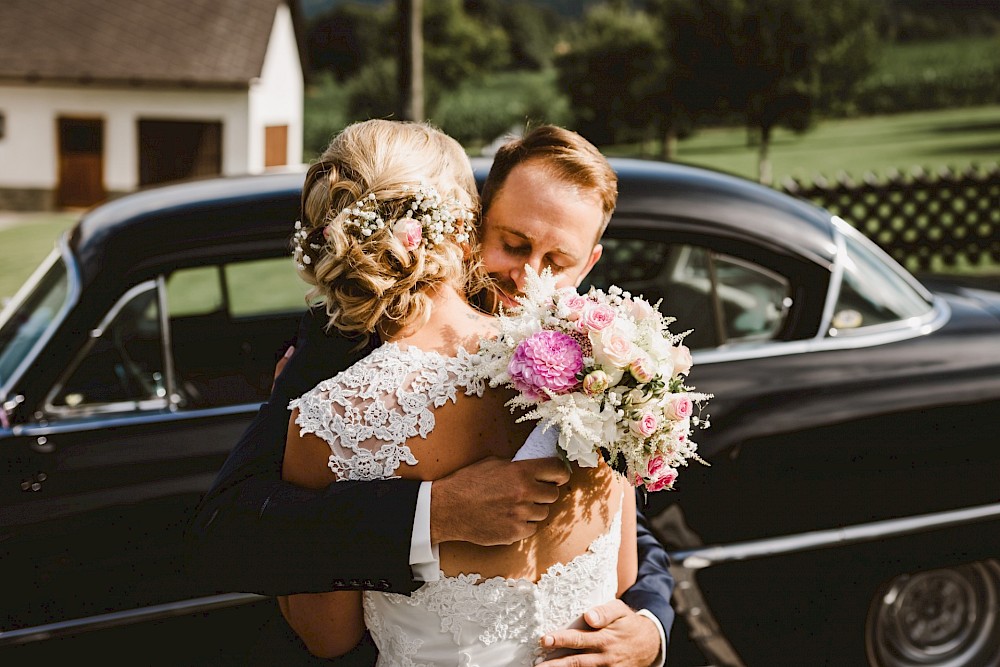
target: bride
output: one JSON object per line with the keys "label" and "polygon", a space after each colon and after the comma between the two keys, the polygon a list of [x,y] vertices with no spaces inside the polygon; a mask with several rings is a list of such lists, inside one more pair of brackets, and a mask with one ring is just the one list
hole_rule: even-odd
{"label": "bride", "polygon": [[[319,489],[336,480],[378,480],[394,476],[431,481],[487,456],[512,457],[531,429],[504,407],[510,393],[489,387],[475,372],[478,340],[496,335],[495,320],[469,302],[487,283],[476,256],[477,192],[467,157],[455,140],[426,125],[376,120],[353,124],[336,137],[308,175],[304,187],[304,219],[296,236],[299,271],[325,305],[330,326],[348,333],[375,333],[382,343],[371,354],[291,403],[292,415],[283,465],[283,478],[302,486]],[[336,657],[351,650],[368,628],[380,654],[378,665],[530,665],[547,656],[539,643],[544,634],[576,624],[585,610],[621,595],[636,579],[635,495],[631,486],[602,463],[596,468],[572,467],[570,482],[560,488],[552,511],[533,536],[509,546],[484,547],[455,541],[440,544],[440,576],[408,596],[376,592],[344,591],[279,597],[282,614],[315,656]]]}

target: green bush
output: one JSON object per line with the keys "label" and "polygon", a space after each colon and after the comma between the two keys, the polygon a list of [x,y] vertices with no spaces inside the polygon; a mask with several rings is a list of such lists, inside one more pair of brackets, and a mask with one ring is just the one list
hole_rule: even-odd
{"label": "green bush", "polygon": [[316,74],[305,93],[304,105],[303,132],[303,160],[308,163],[322,152],[335,134],[345,127],[348,121],[347,106],[347,91],[344,85],[337,82],[330,73]]}
{"label": "green bush", "polygon": [[467,147],[477,147],[489,142],[514,128],[522,127],[529,122],[540,122],[567,125],[572,117],[567,97],[557,89],[554,71],[548,70],[540,72],[523,71],[494,74],[472,81],[468,81],[453,91],[442,93],[430,116],[430,120]]}
{"label": "green bush", "polygon": [[858,93],[851,107],[834,107],[826,110],[829,115],[841,116],[858,114],[871,115],[991,104],[1000,101],[1000,41],[995,38],[960,38],[945,41],[887,45],[873,74],[858,84]]}

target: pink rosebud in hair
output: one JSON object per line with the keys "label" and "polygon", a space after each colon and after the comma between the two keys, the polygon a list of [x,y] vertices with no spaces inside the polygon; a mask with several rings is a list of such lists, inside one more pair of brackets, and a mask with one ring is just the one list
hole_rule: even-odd
{"label": "pink rosebud in hair", "polygon": [[396,222],[393,228],[393,233],[400,241],[408,251],[413,251],[419,246],[422,239],[422,229],[421,225],[417,220],[410,218],[402,218]]}

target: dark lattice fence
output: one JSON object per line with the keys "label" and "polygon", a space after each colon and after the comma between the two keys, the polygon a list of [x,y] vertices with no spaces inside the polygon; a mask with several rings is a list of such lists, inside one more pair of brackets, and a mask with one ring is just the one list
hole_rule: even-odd
{"label": "dark lattice fence", "polygon": [[937,172],[927,172],[919,169],[907,174],[893,173],[883,178],[867,174],[860,182],[843,175],[831,181],[819,177],[812,185],[796,180],[787,180],[781,186],[785,192],[811,200],[851,223],[879,245],[898,261],[912,270],[940,269],[962,263],[973,266],[1000,263],[1000,164],[984,167],[971,167],[963,171],[944,170]]}

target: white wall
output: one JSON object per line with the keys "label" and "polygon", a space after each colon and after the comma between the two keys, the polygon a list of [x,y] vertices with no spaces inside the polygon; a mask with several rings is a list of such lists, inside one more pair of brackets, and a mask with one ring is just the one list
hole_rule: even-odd
{"label": "white wall", "polygon": [[251,83],[250,96],[250,133],[248,137],[250,171],[254,172],[264,170],[264,127],[272,125],[288,125],[288,164],[295,165],[302,162],[303,124],[303,99],[304,95],[303,74],[290,11],[286,3],[281,3],[278,7],[261,74],[258,80]]}
{"label": "white wall", "polygon": [[61,116],[104,119],[104,187],[110,191],[129,191],[138,187],[138,119],[184,120],[222,122],[223,174],[247,173],[250,169],[248,146],[249,125],[247,95],[245,91],[158,91],[139,87],[115,89],[86,86],[50,88],[40,84],[0,85],[0,113],[5,114],[5,135],[0,141],[0,188],[55,188],[58,180],[58,151],[57,118]]}

